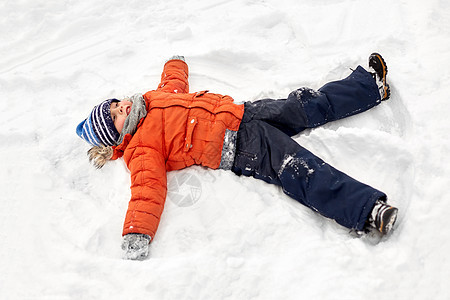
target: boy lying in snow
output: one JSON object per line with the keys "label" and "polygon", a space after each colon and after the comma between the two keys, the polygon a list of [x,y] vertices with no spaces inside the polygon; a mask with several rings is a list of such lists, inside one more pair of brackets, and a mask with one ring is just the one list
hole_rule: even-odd
{"label": "boy lying in snow", "polygon": [[205,92],[189,93],[188,76],[188,67],[182,56],[175,56],[165,64],[159,87],[142,95],[138,94],[127,100],[108,99],[94,107],[89,116],[77,126],[77,134],[93,146],[87,154],[98,169],[108,160],[123,157],[131,173],[131,198],[124,222],[122,247],[127,259],[145,259],[148,254],[150,241],[154,238],[163,209],[167,191],[166,172],[180,169],[193,165],[200,165],[214,169],[230,170],[238,175],[250,176],[281,187],[286,194],[303,204],[346,227],[360,232],[375,229],[385,235],[390,231],[397,217],[397,209],[386,204],[387,197],[384,193],[354,179],[330,166],[290,138],[305,129],[311,128],[365,111],[388,99],[391,94],[386,80],[387,66],[381,55],[374,53],[369,58],[369,72],[359,66],[345,79],[328,83],[317,91],[307,88],[300,88],[290,93],[286,99],[265,99],[236,105],[231,97]]}

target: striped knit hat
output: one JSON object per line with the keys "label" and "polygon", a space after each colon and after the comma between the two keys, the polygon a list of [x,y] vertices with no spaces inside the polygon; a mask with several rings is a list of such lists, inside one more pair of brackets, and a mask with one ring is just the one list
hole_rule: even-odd
{"label": "striped knit hat", "polygon": [[79,136],[90,144],[94,146],[114,146],[120,135],[116,129],[113,121],[111,117],[110,106],[112,102],[121,102],[116,99],[109,99],[104,101],[98,105],[94,107],[91,113],[88,118],[87,118],[78,125],[76,129],[77,135]]}

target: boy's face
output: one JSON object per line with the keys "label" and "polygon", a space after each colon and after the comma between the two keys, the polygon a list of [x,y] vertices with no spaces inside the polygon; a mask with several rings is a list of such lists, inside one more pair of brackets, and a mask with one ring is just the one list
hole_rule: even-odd
{"label": "boy's face", "polygon": [[132,102],[130,102],[126,100],[123,100],[119,102],[112,102],[110,108],[111,113],[111,117],[118,132],[121,133],[122,129],[123,129],[124,123],[131,110]]}

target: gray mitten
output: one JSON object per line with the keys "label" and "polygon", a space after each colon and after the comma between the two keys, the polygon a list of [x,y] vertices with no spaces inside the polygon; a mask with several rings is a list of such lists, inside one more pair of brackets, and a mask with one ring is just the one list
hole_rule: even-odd
{"label": "gray mitten", "polygon": [[183,56],[177,55],[175,55],[171,57],[168,61],[173,60],[180,60],[185,61],[185,57]]}
{"label": "gray mitten", "polygon": [[149,245],[151,240],[150,236],[143,234],[134,233],[130,233],[123,237],[122,248],[125,252],[123,258],[131,260],[144,260],[148,256],[149,252]]}

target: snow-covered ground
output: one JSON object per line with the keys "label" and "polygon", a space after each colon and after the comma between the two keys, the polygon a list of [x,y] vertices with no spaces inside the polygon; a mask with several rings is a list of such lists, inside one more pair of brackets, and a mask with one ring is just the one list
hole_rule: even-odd
{"label": "snow-covered ground", "polygon": [[[0,2],[0,13],[0,299],[450,299],[450,239],[449,212],[450,164],[447,158],[450,151],[450,1],[427,1],[277,0],[180,1],[170,0],[140,1],[92,1],[20,0]],[[389,66],[392,99],[365,113],[295,136],[297,141],[334,166],[356,178],[386,192],[400,211],[397,227],[391,236],[376,243],[370,238],[355,238],[345,229],[319,216],[287,197],[277,188],[256,180],[196,167],[169,174],[169,194],[159,230],[151,248],[150,259],[140,262],[122,260],[120,247],[122,224],[129,198],[129,174],[121,160],[110,163],[101,170],[95,170],[88,162],[85,154],[89,146],[75,135],[75,128],[95,104],[106,98],[127,96],[156,88],[164,61],[174,54],[185,55],[190,68],[191,91],[208,89],[214,92],[232,95],[238,102],[266,97],[283,98],[293,89],[303,86],[318,88],[328,81],[344,77],[359,64],[366,65],[368,55],[375,50],[382,53]]]}

